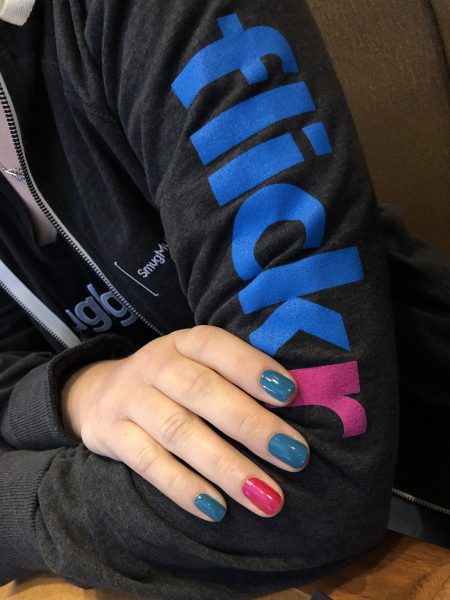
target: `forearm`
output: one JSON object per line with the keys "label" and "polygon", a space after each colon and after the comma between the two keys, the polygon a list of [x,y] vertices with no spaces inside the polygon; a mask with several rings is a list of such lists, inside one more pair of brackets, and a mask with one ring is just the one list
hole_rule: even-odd
{"label": "forearm", "polygon": [[[2,546],[2,558],[0,562],[0,585],[43,571],[52,573],[80,587],[112,588],[163,600],[182,600],[199,597],[224,599],[247,598],[281,588],[311,578],[311,572],[289,571],[289,565],[280,560],[278,567],[285,571],[282,579],[269,571],[272,561],[252,555],[240,556],[238,547],[231,544],[228,551],[217,551],[208,545],[200,544],[184,531],[196,517],[184,514],[184,523],[171,524],[170,518],[173,508],[161,494],[121,463],[92,454],[82,444],[76,448],[42,451],[11,450],[0,444],[0,542]],[[234,525],[230,525],[220,534],[225,536]],[[205,522],[205,531],[212,526]]]}
{"label": "forearm", "polygon": [[[231,531],[224,537],[192,527],[191,536],[218,549],[241,546],[242,551],[296,557],[297,564],[313,567],[362,550],[380,537],[387,520],[395,458],[398,410],[395,351],[386,263],[380,240],[376,202],[351,117],[328,55],[305,2],[270,3],[259,1],[225,3],[215,0],[205,12],[203,3],[167,3],[165,15],[151,13],[139,2],[129,4],[127,27],[122,32],[119,54],[97,55],[105,83],[105,93],[144,168],[153,204],[159,210],[171,255],[177,267],[181,286],[199,324],[216,325],[252,343],[300,375],[298,405],[276,410],[311,443],[311,460],[306,470],[295,477],[266,469],[279,483],[288,499],[272,533],[271,523],[253,524],[248,517],[239,521],[240,531],[253,529],[248,538]],[[103,45],[113,52],[118,43],[106,34]],[[94,54],[97,49],[88,23],[86,39]],[[148,54],[135,40],[150,40],[152,61]],[[149,148],[162,149],[154,161]],[[117,68],[117,64],[134,64],[134,69]],[[115,17],[106,11],[102,14],[106,22]],[[302,377],[309,392],[302,396]]]}
{"label": "forearm", "polygon": [[48,570],[39,547],[35,529],[35,509],[40,481],[58,450],[50,450],[43,452],[36,452],[21,450],[13,450],[5,444],[0,441],[0,541],[2,549],[0,564],[0,586],[14,579],[18,579],[30,575],[33,571]]}
{"label": "forearm", "polygon": [[102,359],[112,359],[130,354],[134,348],[133,344],[118,336],[104,335],[90,340],[74,348],[54,355],[39,353],[0,353],[0,430],[2,439],[15,448],[39,450],[76,445],[80,441],[78,436],[74,436],[69,423],[64,423],[61,411],[61,391],[66,380],[76,371]]}

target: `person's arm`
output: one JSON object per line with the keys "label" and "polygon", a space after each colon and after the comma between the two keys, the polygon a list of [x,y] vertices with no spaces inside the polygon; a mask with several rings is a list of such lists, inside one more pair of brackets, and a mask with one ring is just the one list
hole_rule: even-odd
{"label": "person's arm", "polygon": [[[133,565],[132,553],[135,541],[131,534],[115,546],[114,539],[117,530],[115,518],[110,515],[109,489],[100,483],[105,468],[127,507],[137,503],[139,509],[145,508],[123,463],[111,461],[110,469],[104,465],[105,458],[94,455],[64,430],[60,412],[60,389],[71,372],[88,363],[127,356],[134,348],[127,340],[115,335],[103,335],[87,341],[72,349],[56,352],[33,323],[12,299],[0,288],[0,586],[14,579],[19,579],[40,571],[56,573],[80,586],[120,586],[133,591],[133,581],[125,575],[121,577],[107,557],[108,552],[95,534],[96,524],[103,522],[103,532],[114,553],[124,556],[125,571]],[[135,532],[148,517],[136,508],[130,520],[123,520],[125,527],[134,522]]]}
{"label": "person's arm", "polygon": [[104,335],[69,350],[57,352],[48,342],[34,323],[10,296],[0,288],[0,438],[15,449],[42,450],[77,445],[79,441],[64,430],[59,401],[60,388],[73,369],[95,360],[123,357],[131,353],[134,347],[125,340],[117,336]]}
{"label": "person's arm", "polygon": [[[298,378],[300,406],[277,409],[279,414],[304,435],[312,451],[308,468],[296,476],[259,463],[285,492],[286,504],[275,520],[256,522],[232,503],[228,509],[237,528],[186,529],[193,539],[219,550],[270,556],[265,565],[269,570],[279,557],[299,568],[316,566],[366,550],[383,534],[388,516],[397,442],[398,400],[395,351],[386,262],[380,239],[377,206],[358,140],[344,97],[318,31],[304,1],[286,0],[275,3],[264,0],[148,3],[135,0],[124,7],[115,2],[99,4],[87,16],[84,39],[103,80],[108,104],[117,116],[145,172],[153,202],[160,212],[169,249],[197,323],[219,326],[272,355]],[[182,526],[182,515],[171,523]]]}
{"label": "person's arm", "polygon": [[[167,2],[160,4],[134,0],[126,3],[108,1],[88,8],[84,39],[105,81],[107,97],[142,163],[155,204],[159,208],[171,252],[197,322],[219,326],[262,348],[298,375],[301,406],[276,410],[294,427],[304,434],[311,447],[311,462],[302,474],[285,472],[238,447],[280,484],[286,497],[283,509],[275,518],[263,519],[230,500],[226,519],[213,525],[189,514],[124,465],[88,452],[84,446],[57,450],[37,476],[35,487],[26,498],[28,531],[36,531],[36,546],[48,570],[82,585],[107,585],[162,598],[253,596],[313,578],[367,550],[383,533],[387,520],[396,444],[397,399],[394,354],[384,257],[379,244],[375,202],[348,111],[314,24],[303,2]],[[173,84],[199,51],[226,36],[237,36],[228,47],[240,50],[233,59],[243,68],[246,80],[222,48],[215,64],[221,76],[215,80],[205,59],[185,86]],[[244,30],[264,25],[268,76],[254,56],[256,40],[244,52],[238,38],[240,26]],[[293,92],[264,96],[264,101],[205,130],[211,121],[245,101],[291,84]],[[2,473],[17,473],[7,489],[18,495],[20,464],[4,462]],[[8,540],[10,554],[18,544],[19,527],[3,506],[3,515],[16,527]],[[27,568],[23,556],[15,554],[5,578]],[[241,139],[257,118],[271,122],[254,135]],[[270,142],[281,137],[283,152],[272,154],[274,146]],[[257,154],[247,154],[247,162],[230,162],[258,146]],[[276,120],[280,110],[294,110],[294,116]],[[329,146],[321,128],[305,129],[318,121],[325,125]],[[1,455],[14,463],[17,453]],[[267,196],[254,196],[254,191],[266,190]],[[191,97],[203,81],[213,79]],[[37,557],[33,564],[41,569],[42,559]],[[60,4],[54,10],[64,12],[67,6]],[[268,184],[294,186],[273,189]]]}
{"label": "person's arm", "polygon": [[[0,439],[0,541],[2,549],[0,564],[0,585],[31,575],[38,571],[51,572],[79,586],[115,588],[163,599],[193,597],[244,598],[271,591],[328,570],[330,565],[317,570],[294,571],[286,570],[285,560],[265,563],[258,551],[247,547],[247,556],[235,555],[234,551],[219,551],[192,538],[191,530],[208,535],[208,528],[218,524],[207,522],[198,525],[198,518],[178,508],[156,489],[122,463],[90,452],[83,444],[37,451],[13,448],[1,434]],[[52,390],[60,390],[68,372],[106,358],[121,358],[129,348],[125,340],[113,335],[99,336],[73,349],[57,353],[39,353],[30,336],[25,336],[29,323],[25,320],[24,336],[17,328],[2,340],[10,349],[9,357],[18,353],[18,340],[25,340],[21,356],[8,377],[8,364],[3,357],[2,381],[6,383],[13,373],[16,384],[9,398],[4,394],[2,399],[11,406],[11,396],[23,403],[24,382],[36,391],[32,402],[42,406],[41,412],[59,402],[59,393],[52,397],[40,382],[42,378],[49,383]],[[229,521],[223,534],[245,525],[247,508],[240,508]],[[25,409],[23,414],[14,413],[16,428],[27,422],[28,414]],[[268,571],[275,566],[284,571],[282,580],[270,573],[259,573],[260,568]],[[33,355],[47,361],[36,367],[32,361]],[[247,358],[250,364],[254,352],[252,348]],[[45,367],[48,374],[43,378],[40,370]],[[19,379],[20,364],[24,371]],[[43,420],[49,424],[53,416]],[[27,372],[26,363],[32,370]]]}
{"label": "person's arm", "polygon": [[[90,453],[73,437],[64,430],[60,409],[59,395],[62,385],[73,370],[100,359],[120,358],[130,354],[134,347],[126,340],[115,335],[99,336],[72,349],[56,352],[25,313],[4,291],[0,289],[0,546],[0,585],[29,575],[37,571],[59,572],[69,580],[77,572],[70,567],[70,560],[75,562],[89,544],[94,545],[89,518],[85,513],[85,491],[83,476],[90,471],[83,466]],[[96,585],[107,585],[107,579],[95,581],[96,567],[100,561],[97,557],[86,561],[85,571],[76,581],[79,586],[90,580]],[[95,459],[89,463],[94,472],[103,468]],[[114,477],[118,485],[122,475],[118,464]],[[123,486],[123,494],[132,497],[132,489]],[[99,512],[108,508],[99,506]]]}
{"label": "person's arm", "polygon": [[50,393],[51,381],[48,370],[48,365],[55,352],[39,330],[15,301],[0,288],[0,437],[14,448],[47,449],[64,445],[69,441],[61,426],[54,395]]}

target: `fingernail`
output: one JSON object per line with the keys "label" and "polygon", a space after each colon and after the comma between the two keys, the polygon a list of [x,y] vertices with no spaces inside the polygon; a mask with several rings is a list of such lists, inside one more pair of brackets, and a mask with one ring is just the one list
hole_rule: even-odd
{"label": "fingernail", "polygon": [[222,504],[209,495],[204,493],[201,493],[196,497],[194,502],[197,507],[201,511],[212,519],[217,522],[221,521],[225,515],[226,509]]}
{"label": "fingernail", "polygon": [[262,511],[267,514],[273,514],[277,512],[282,500],[282,499],[278,492],[257,478],[247,479],[243,487],[243,492],[246,497]]}
{"label": "fingernail", "polygon": [[273,397],[277,400],[283,402],[287,401],[295,388],[295,383],[280,373],[272,370],[265,370],[260,378],[260,383],[265,390]]}
{"label": "fingernail", "polygon": [[268,448],[272,455],[295,468],[300,468],[307,462],[309,455],[309,450],[307,446],[301,442],[289,436],[282,433],[277,433],[269,440]]}

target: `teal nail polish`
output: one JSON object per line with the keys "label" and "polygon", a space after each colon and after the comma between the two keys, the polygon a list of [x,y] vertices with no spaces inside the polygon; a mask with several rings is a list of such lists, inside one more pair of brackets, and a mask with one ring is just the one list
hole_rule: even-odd
{"label": "teal nail polish", "polygon": [[277,433],[269,440],[268,448],[272,455],[295,468],[300,468],[307,462],[309,455],[309,450],[306,445],[291,437],[281,433]]}
{"label": "teal nail polish", "polygon": [[226,508],[212,497],[208,494],[202,493],[196,497],[194,502],[197,507],[204,513],[215,521],[218,522],[222,520],[226,512]]}
{"label": "teal nail polish", "polygon": [[280,373],[272,370],[265,370],[260,378],[260,383],[265,390],[273,397],[277,400],[283,402],[287,402],[295,387],[295,383]]}

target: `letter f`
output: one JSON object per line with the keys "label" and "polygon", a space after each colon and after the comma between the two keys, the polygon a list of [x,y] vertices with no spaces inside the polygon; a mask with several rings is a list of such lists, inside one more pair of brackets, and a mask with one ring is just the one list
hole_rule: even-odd
{"label": "letter f", "polygon": [[172,84],[172,88],[185,108],[189,108],[198,93],[208,84],[236,70],[240,70],[250,85],[268,79],[268,73],[260,58],[273,53],[280,58],[285,73],[298,73],[299,69],[289,44],[281,33],[271,27],[263,26],[257,26],[244,30],[237,14],[233,13],[217,19],[223,38],[207,46],[198,52],[188,63]]}

